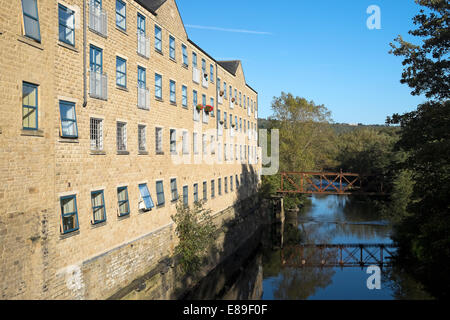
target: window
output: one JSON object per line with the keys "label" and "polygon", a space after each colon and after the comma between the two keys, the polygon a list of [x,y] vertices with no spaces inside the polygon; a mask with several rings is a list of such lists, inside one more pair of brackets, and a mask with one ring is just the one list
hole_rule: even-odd
{"label": "window", "polygon": [[[211,97],[210,100],[210,105],[214,108],[214,98]],[[214,116],[214,109],[210,112],[210,113],[213,118]]]}
{"label": "window", "polygon": [[211,135],[210,140],[211,150],[211,154],[213,155],[215,154],[215,150],[214,137],[215,136]]}
{"label": "window", "polygon": [[145,210],[150,210],[154,207],[154,203],[153,202],[147,186],[147,184],[140,184],[139,187],[140,192],[143,203],[144,201]]}
{"label": "window", "polygon": [[220,196],[222,193],[222,180],[220,177],[218,180],[218,195]]}
{"label": "window", "polygon": [[235,175],[236,185],[237,190],[239,187],[239,179],[237,174]]}
{"label": "window", "polygon": [[217,78],[217,90],[220,94],[221,86],[221,79],[219,78]]}
{"label": "window", "polygon": [[176,178],[174,178],[170,180],[171,188],[172,201],[177,201],[179,199],[177,187],[177,183]]}
{"label": "window", "polygon": [[171,129],[170,132],[170,150],[171,154],[176,154],[176,131],[175,129]]}
{"label": "window", "polygon": [[211,83],[214,83],[214,67],[211,63],[210,65],[210,79]]}
{"label": "window", "polygon": [[165,198],[164,194],[163,181],[157,181],[156,184],[157,201],[157,205],[160,206],[164,205],[165,203]]}
{"label": "window", "polygon": [[188,206],[188,186],[183,186],[183,204],[186,206]]}
{"label": "window", "polygon": [[202,137],[202,149],[203,155],[206,155],[207,153],[207,138],[206,134],[203,134]]}
{"label": "window", "polygon": [[162,52],[162,33],[161,28],[155,25],[155,49],[160,52]]}
{"label": "window", "polygon": [[138,87],[141,88],[146,88],[146,69],[142,67],[138,66]]}
{"label": "window", "polygon": [[78,132],[76,116],[75,107],[75,103],[72,102],[60,101],[59,105],[60,105],[61,130],[61,137],[74,138],[78,137]]}
{"label": "window", "polygon": [[163,150],[162,143],[162,128],[157,128],[159,127],[155,128],[155,152],[158,154],[162,154]]}
{"label": "window", "polygon": [[144,152],[147,150],[146,143],[146,126],[144,125],[138,125],[138,147],[140,152]]}
{"label": "window", "polygon": [[101,191],[97,191],[91,192],[91,198],[93,214],[93,224],[97,224],[106,221],[106,213],[104,199],[104,194],[103,190],[99,190]]}
{"label": "window", "polygon": [[103,69],[102,68],[102,49],[99,48],[92,45],[90,47],[90,70],[93,71],[91,72],[102,73]]}
{"label": "window", "polygon": [[91,118],[90,121],[90,134],[91,150],[103,150],[103,130],[102,132],[103,126],[103,119]]}
{"label": "window", "polygon": [[224,121],[223,119],[224,123],[224,127],[226,130],[227,126],[227,112],[224,112]]}
{"label": "window", "polygon": [[192,54],[192,60],[194,69],[195,68],[197,68],[197,55],[194,51]]}
{"label": "window", "polygon": [[239,94],[239,104],[242,108],[242,95],[240,91]]}
{"label": "window", "polygon": [[206,95],[204,94],[202,94],[202,105],[205,106],[206,106]]}
{"label": "window", "polygon": [[22,0],[23,17],[24,29],[25,35],[35,40],[40,42],[41,40],[39,22],[37,3],[37,0]]}
{"label": "window", "polygon": [[193,134],[193,151],[196,156],[199,152],[198,151],[198,135],[195,131]]}
{"label": "window", "polygon": [[215,196],[215,180],[211,180],[211,198],[214,198]]}
{"label": "window", "polygon": [[155,74],[155,97],[158,99],[162,99],[162,76],[158,74]]}
{"label": "window", "polygon": [[203,200],[206,201],[207,201],[207,183],[205,180],[203,183]]}
{"label": "window", "polygon": [[183,85],[182,88],[182,106],[186,108],[188,107],[187,96],[187,87]]}
{"label": "window", "polygon": [[183,43],[182,47],[183,63],[186,66],[190,65],[189,64],[188,56],[187,52],[187,48]]}
{"label": "window", "polygon": [[72,195],[70,196],[60,197],[61,215],[62,233],[64,234],[69,233],[75,231],[79,229],[77,210],[76,195]]}
{"label": "window", "polygon": [[69,9],[61,4],[58,4],[59,26],[59,40],[65,43],[69,44],[73,46],[75,43],[75,30],[74,11]]}
{"label": "window", "polygon": [[232,193],[233,189],[233,176],[230,176],[230,190]]}
{"label": "window", "polygon": [[225,193],[228,193],[228,177],[225,177],[224,180],[224,187]]}
{"label": "window", "polygon": [[182,151],[184,155],[189,154],[188,139],[188,133],[187,131],[183,131],[182,136]]}
{"label": "window", "polygon": [[242,118],[240,118],[239,121],[239,131],[242,132]]}
{"label": "window", "polygon": [[138,13],[137,16],[137,26],[138,34],[143,35],[145,36],[146,32],[146,20],[144,16],[142,14]]}
{"label": "window", "polygon": [[129,205],[128,192],[127,187],[120,187],[117,189],[118,197],[119,215],[120,217],[124,216],[129,215],[130,211]]}
{"label": "window", "polygon": [[22,92],[23,90],[22,101],[23,106],[22,109],[22,121],[23,129],[30,130],[38,130],[38,86],[33,84],[27,83],[23,82]]}
{"label": "window", "polygon": [[224,82],[224,86],[223,84],[224,92],[224,97],[227,98],[227,85],[225,81]]}
{"label": "window", "polygon": [[194,108],[197,106],[198,102],[198,95],[196,90],[193,90],[193,102]]}
{"label": "window", "polygon": [[171,80],[170,81],[170,102],[174,104],[176,103],[176,85],[175,81]]}
{"label": "window", "polygon": [[123,59],[119,57],[116,57],[116,84],[121,87],[125,88],[126,86],[126,60]]}
{"label": "window", "polygon": [[194,184],[193,188],[194,190],[193,194],[194,198],[194,203],[197,203],[199,201],[198,196],[198,184]]}
{"label": "window", "polygon": [[244,94],[243,102],[244,104],[244,110],[246,107],[246,95]]}
{"label": "window", "polygon": [[[126,5],[123,1],[119,0],[117,0],[116,3],[116,26],[121,29],[124,30],[126,30]],[[139,25],[139,17],[138,19],[138,27]]]}
{"label": "window", "polygon": [[117,150],[120,151],[126,151],[127,149],[127,138],[126,123],[121,122],[117,122]]}
{"label": "window", "polygon": [[[205,59],[202,59],[202,77],[204,77],[204,75],[208,75],[206,73],[206,63]],[[206,79],[207,81],[207,78]]]}
{"label": "window", "polygon": [[169,55],[171,59],[175,60],[176,56],[175,45],[175,38],[172,36],[170,36],[169,39]]}

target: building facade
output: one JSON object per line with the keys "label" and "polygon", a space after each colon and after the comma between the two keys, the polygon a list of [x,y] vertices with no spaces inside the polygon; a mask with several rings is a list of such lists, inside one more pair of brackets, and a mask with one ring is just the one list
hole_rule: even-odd
{"label": "building facade", "polygon": [[176,202],[181,201],[189,205],[202,199],[215,214],[254,194],[258,184],[261,165],[257,141],[258,93],[246,83],[241,61],[217,61],[189,39],[175,1],[147,0],[0,0],[3,9],[0,13],[0,163],[1,170],[0,201],[0,297],[4,299],[98,299],[107,298],[145,272],[177,244],[171,215],[176,212]]}

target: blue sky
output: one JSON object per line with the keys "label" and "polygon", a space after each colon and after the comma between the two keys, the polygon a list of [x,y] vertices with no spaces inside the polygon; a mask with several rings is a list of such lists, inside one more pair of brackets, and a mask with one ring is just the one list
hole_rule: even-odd
{"label": "blue sky", "polygon": [[[410,96],[410,87],[400,84],[402,69],[402,58],[388,54],[389,44],[399,34],[411,40],[407,32],[413,28],[412,17],[420,10],[413,0],[324,0],[320,1],[290,0],[267,1],[263,0],[176,0],[190,38],[217,60],[237,59],[242,60],[247,83],[259,92],[259,117],[266,118],[272,114],[270,106],[274,96],[279,96],[282,90],[326,106],[332,113],[332,118],[336,122],[374,124],[383,124],[388,115],[411,111],[426,98]],[[365,24],[369,16],[366,11],[371,4],[381,8],[381,30],[369,30]]]}

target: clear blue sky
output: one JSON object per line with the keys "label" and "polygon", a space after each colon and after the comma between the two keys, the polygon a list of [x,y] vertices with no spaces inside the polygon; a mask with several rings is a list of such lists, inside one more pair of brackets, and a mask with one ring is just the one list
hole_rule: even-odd
{"label": "clear blue sky", "polygon": [[[410,87],[400,84],[402,69],[402,59],[389,54],[389,44],[399,33],[411,41],[407,32],[413,28],[412,17],[420,10],[413,0],[347,0],[343,1],[329,0],[316,1],[310,0],[279,0],[275,1],[257,0],[176,0],[189,37],[217,60],[237,59],[242,60],[247,83],[259,92],[259,117],[266,118],[272,114],[270,106],[274,96],[279,96],[282,90],[326,106],[332,113],[332,118],[336,122],[374,124],[383,124],[388,115],[411,111],[426,98],[410,96]],[[369,30],[365,24],[369,15],[365,12],[370,5],[378,5],[381,10],[381,30]]]}

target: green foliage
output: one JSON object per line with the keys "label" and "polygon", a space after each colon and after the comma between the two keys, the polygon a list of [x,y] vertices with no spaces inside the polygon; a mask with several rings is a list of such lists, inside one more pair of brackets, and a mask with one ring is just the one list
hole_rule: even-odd
{"label": "green foliage", "polygon": [[439,100],[444,100],[450,98],[450,78],[449,73],[450,63],[448,58],[450,42],[450,3],[446,0],[416,0],[416,3],[425,7],[413,19],[414,24],[419,28],[409,31],[410,35],[422,38],[422,46],[405,41],[400,34],[395,40],[399,45],[391,44],[392,50],[389,52],[397,56],[404,56],[403,64],[405,68],[402,75],[401,83],[406,83],[413,89],[412,94],[415,95],[425,94],[427,98],[436,98]]}
{"label": "green foliage", "polygon": [[410,215],[408,212],[408,205],[411,203],[414,184],[413,176],[411,170],[401,170],[393,177],[392,189],[390,193],[390,202],[384,206],[383,211],[383,215],[391,221],[396,224],[401,223],[403,219]]}
{"label": "green foliage", "polygon": [[204,202],[199,202],[195,203],[192,209],[188,206],[185,206],[181,201],[177,203],[177,213],[171,217],[176,224],[176,233],[179,239],[179,242],[175,249],[175,255],[180,256],[180,263],[184,271],[188,274],[194,274],[199,271],[203,259],[206,255],[209,249],[213,246],[217,229],[212,220],[211,215],[211,210],[204,209]]}
{"label": "green foliage", "polygon": [[418,106],[416,111],[400,115],[396,114],[386,120],[389,124],[400,124],[402,129],[400,139],[395,147],[406,153],[406,158],[401,163],[401,168],[410,172],[414,185],[406,211],[408,212],[396,227],[395,241],[400,245],[399,256],[426,286],[429,291],[437,297],[450,297],[450,277],[446,268],[450,262],[450,206],[449,202],[450,186],[450,129],[450,79],[449,72],[450,62],[448,58],[450,42],[450,3],[446,0],[415,0],[424,7],[413,19],[418,28],[409,32],[423,41],[421,45],[415,45],[404,41],[400,36],[395,40],[401,45],[397,47],[391,44],[393,54],[406,57],[402,63],[405,67],[401,82],[406,83],[413,89],[412,95],[424,94],[429,98],[435,99]]}
{"label": "green foliage", "polygon": [[326,107],[322,105],[316,105],[314,102],[282,92],[280,97],[275,97],[272,103],[273,116],[270,118],[277,121],[280,132],[280,171],[302,171],[318,169],[318,166],[326,165],[328,159],[327,155],[333,147],[333,136],[331,128],[329,127],[330,113]]}
{"label": "green foliage", "polygon": [[396,234],[395,239],[400,245],[402,254],[412,261],[408,264],[415,268],[415,272],[427,283],[431,292],[438,297],[449,296],[450,277],[442,266],[450,264],[450,204],[449,200],[450,188],[450,100],[442,103],[430,102],[420,105],[417,110],[394,118],[401,125],[402,135],[396,146],[400,150],[406,151],[408,156],[402,164],[403,168],[409,170],[415,183],[410,198],[407,210],[410,214],[403,219],[396,227]]}
{"label": "green foliage", "polygon": [[394,131],[384,130],[379,130],[363,128],[340,134],[338,138],[338,149],[337,160],[340,167],[345,171],[366,174],[386,175],[389,168],[396,157],[396,155],[393,150],[397,137]]}

